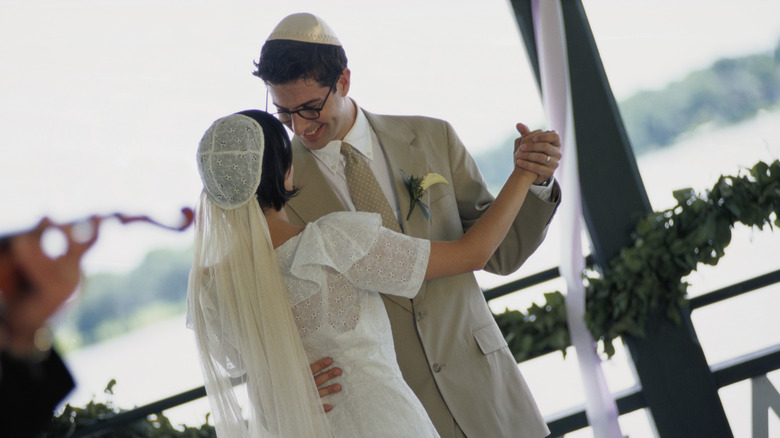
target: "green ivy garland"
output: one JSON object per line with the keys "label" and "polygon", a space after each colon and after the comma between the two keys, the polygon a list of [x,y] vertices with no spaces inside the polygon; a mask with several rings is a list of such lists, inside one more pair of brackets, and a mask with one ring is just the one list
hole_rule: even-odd
{"label": "green ivy garland", "polygon": [[[184,425],[177,427],[173,426],[168,418],[161,413],[158,413],[105,432],[98,433],[93,437],[132,438],[150,437],[171,438],[216,438],[216,430],[214,426],[208,423],[208,413],[205,423],[199,427],[191,427]],[[40,438],[49,437],[68,437],[72,436],[81,429],[101,420],[107,419],[124,411],[114,406],[111,399],[104,403],[93,400],[83,408],[66,405],[62,413],[52,418],[51,424],[45,433],[40,434]],[[113,389],[117,380],[111,379],[104,391],[107,394],[113,395]]]}
{"label": "green ivy garland", "polygon": [[[633,245],[624,249],[603,270],[589,270],[583,273],[586,287],[586,306],[585,321],[595,340],[602,341],[605,353],[611,357],[614,353],[613,340],[625,334],[642,337],[648,314],[664,305],[667,317],[679,323],[679,307],[686,302],[687,283],[681,280],[702,263],[716,266],[731,238],[731,230],[736,221],[751,227],[780,226],[780,161],[776,160],[770,164],[760,161],[750,169],[749,175],[721,176],[712,189],[702,196],[689,188],[675,191],[676,206],[668,210],[652,213],[640,221],[632,235]],[[545,294],[544,306],[533,305],[525,312],[510,310],[494,316],[517,360],[521,361],[555,350],[564,351],[570,345],[564,295],[557,291]]]}

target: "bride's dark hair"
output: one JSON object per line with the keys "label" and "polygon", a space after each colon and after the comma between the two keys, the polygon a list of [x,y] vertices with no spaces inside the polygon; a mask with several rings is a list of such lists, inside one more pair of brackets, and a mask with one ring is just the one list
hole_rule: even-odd
{"label": "bride's dark hair", "polygon": [[272,115],[260,110],[246,110],[238,113],[256,120],[263,130],[265,143],[263,156],[261,181],[256,191],[259,204],[263,208],[272,208],[276,210],[281,210],[287,202],[298,193],[298,188],[287,190],[284,183],[287,175],[292,165],[292,151],[289,137],[282,123]]}

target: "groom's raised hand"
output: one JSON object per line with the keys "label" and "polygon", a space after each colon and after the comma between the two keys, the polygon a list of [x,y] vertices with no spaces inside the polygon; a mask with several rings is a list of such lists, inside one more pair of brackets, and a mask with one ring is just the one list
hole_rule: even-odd
{"label": "groom's raised hand", "polygon": [[[323,398],[331,394],[340,392],[343,389],[339,383],[334,383],[326,384],[336,377],[341,376],[342,370],[337,367],[331,367],[334,361],[330,358],[324,358],[310,365],[311,370],[314,377],[315,385],[317,386],[319,396]],[[332,408],[331,404],[323,403],[323,408],[325,412],[329,412]]]}

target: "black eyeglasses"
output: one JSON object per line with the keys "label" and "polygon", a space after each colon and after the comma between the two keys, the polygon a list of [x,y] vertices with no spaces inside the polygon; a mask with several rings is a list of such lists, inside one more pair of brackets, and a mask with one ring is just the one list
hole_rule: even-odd
{"label": "black eyeglasses", "polygon": [[289,123],[292,119],[292,115],[296,114],[302,118],[308,120],[315,120],[319,118],[320,114],[324,107],[339,78],[337,77],[329,89],[323,101],[322,105],[318,108],[310,108],[304,107],[297,110],[280,110],[273,114],[283,123]]}

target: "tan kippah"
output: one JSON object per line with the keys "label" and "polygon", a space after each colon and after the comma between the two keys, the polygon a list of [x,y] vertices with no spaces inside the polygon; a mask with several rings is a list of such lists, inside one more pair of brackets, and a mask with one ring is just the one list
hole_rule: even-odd
{"label": "tan kippah", "polygon": [[267,41],[274,40],[291,40],[310,43],[340,46],[342,45],[330,27],[321,19],[309,13],[297,13],[285,17],[275,28],[267,39]]}

